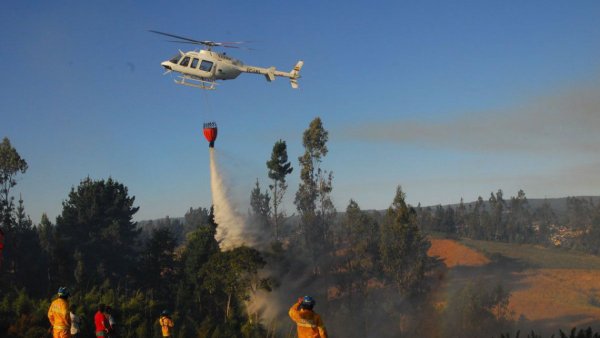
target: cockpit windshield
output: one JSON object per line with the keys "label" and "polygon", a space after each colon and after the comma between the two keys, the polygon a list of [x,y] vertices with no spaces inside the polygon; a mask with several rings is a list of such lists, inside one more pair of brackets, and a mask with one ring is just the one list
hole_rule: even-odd
{"label": "cockpit windshield", "polygon": [[181,57],[181,54],[178,54],[176,55],[169,60],[172,63],[177,64]]}

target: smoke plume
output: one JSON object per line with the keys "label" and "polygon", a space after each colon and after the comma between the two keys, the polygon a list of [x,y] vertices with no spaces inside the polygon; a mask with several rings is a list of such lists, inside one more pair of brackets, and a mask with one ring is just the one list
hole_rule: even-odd
{"label": "smoke plume", "polygon": [[597,155],[600,151],[600,133],[596,133],[600,125],[600,84],[592,83],[558,90],[539,97],[533,97],[520,104],[515,104],[510,108],[500,111],[465,112],[449,120],[428,121],[420,120],[398,120],[376,121],[363,124],[359,127],[350,126],[340,131],[342,135],[348,138],[374,142],[385,142],[421,145],[436,148],[446,148],[476,152],[488,152],[495,151],[550,155],[580,155],[584,156]]}

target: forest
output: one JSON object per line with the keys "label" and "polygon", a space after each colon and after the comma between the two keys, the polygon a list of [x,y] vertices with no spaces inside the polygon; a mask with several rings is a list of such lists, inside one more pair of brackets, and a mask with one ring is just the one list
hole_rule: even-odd
{"label": "forest", "polygon": [[[242,244],[224,251],[215,237],[218,227],[211,206],[190,208],[183,218],[168,218],[137,223],[133,219],[139,209],[125,184],[110,177],[102,179],[84,177],[63,200],[61,214],[53,221],[44,214],[37,224],[27,214],[24,199],[13,194],[19,176],[25,179],[28,165],[6,137],[0,145],[0,228],[3,246],[0,270],[0,337],[43,337],[48,335],[49,323],[46,314],[58,287],[65,286],[71,290],[70,302],[75,312],[82,317],[82,336],[94,336],[93,315],[99,302],[113,307],[119,337],[160,337],[159,314],[167,308],[173,314],[176,337],[294,337],[294,326],[287,316],[287,310],[299,295],[310,294],[317,299],[316,311],[322,315],[332,337],[467,337],[496,336],[515,330],[515,320],[508,309],[509,290],[501,285],[480,286],[475,281],[450,295],[446,306],[439,308],[430,298],[443,264],[428,254],[430,233],[510,243],[532,243],[597,254],[600,247],[600,203],[590,198],[568,197],[565,210],[555,210],[548,201],[532,208],[523,190],[507,199],[501,189],[474,202],[445,206],[410,206],[401,185],[396,187],[388,209],[382,211],[362,210],[357,201],[351,199],[341,212],[332,201],[334,174],[321,167],[328,153],[328,133],[320,118],[315,118],[304,132],[302,142],[305,152],[298,157],[297,168],[289,161],[285,140],[275,141],[270,159],[266,159],[265,178],[270,183],[263,189],[258,180],[249,195],[250,208],[245,220],[262,234],[258,245],[251,247]],[[286,177],[299,173],[300,182],[294,194],[289,193]],[[285,197],[294,199],[295,216],[289,217],[282,207]]]}

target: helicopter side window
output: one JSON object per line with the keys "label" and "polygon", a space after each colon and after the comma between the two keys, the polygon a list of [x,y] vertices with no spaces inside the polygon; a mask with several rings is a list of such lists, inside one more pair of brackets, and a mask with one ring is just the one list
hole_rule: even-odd
{"label": "helicopter side window", "polygon": [[200,70],[208,72],[210,72],[213,66],[213,62],[205,60],[202,60],[201,64],[200,65]]}
{"label": "helicopter side window", "polygon": [[197,68],[199,59],[195,58],[192,60],[191,67],[191,68],[195,68],[193,69]]}
{"label": "helicopter side window", "polygon": [[181,57],[181,55],[179,54],[175,56],[171,59],[170,60],[171,63],[177,64],[179,61]]}
{"label": "helicopter side window", "polygon": [[184,57],[180,64],[182,66],[188,66],[190,59],[191,58],[187,56],[185,57]]}

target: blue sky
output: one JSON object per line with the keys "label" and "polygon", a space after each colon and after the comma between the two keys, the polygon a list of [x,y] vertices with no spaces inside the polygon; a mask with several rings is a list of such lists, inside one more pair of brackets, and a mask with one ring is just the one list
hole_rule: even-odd
{"label": "blue sky", "polygon": [[[4,67],[0,79],[0,137],[6,136],[30,166],[12,192],[23,196],[27,210],[36,224],[45,211],[54,222],[70,189],[87,176],[96,179],[112,177],[126,185],[140,207],[136,220],[183,215],[188,208],[211,205],[207,144],[201,133],[202,122],[214,120],[219,124],[218,157],[240,209],[245,211],[250,191],[257,177],[264,188],[267,184],[265,163],[276,140],[285,139],[295,171],[290,178],[286,209],[290,214],[295,210],[291,203],[298,184],[298,156],[302,154],[301,135],[313,118],[319,115],[330,134],[329,153],[321,167],[334,172],[334,203],[342,211],[352,197],[364,209],[389,207],[397,185],[402,185],[410,203],[429,205],[475,199],[502,188],[508,197],[523,189],[530,198],[600,194],[600,38],[598,1],[388,1],[379,3],[364,1],[305,1],[157,2],[29,1],[5,3],[0,14],[0,59]],[[292,90],[284,78],[268,84],[262,76],[242,74],[238,79],[221,83],[216,91],[206,92],[173,84],[171,76],[162,76],[161,63],[182,48],[146,31],[150,29],[215,41],[252,40],[255,51],[228,52],[248,64],[288,70],[300,59],[305,61],[299,90]]]}

